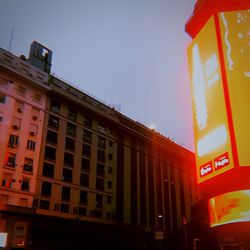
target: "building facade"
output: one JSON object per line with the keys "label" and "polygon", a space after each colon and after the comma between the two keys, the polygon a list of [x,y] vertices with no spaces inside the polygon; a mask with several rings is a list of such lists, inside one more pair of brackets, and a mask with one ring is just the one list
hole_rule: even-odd
{"label": "building facade", "polygon": [[176,236],[183,236],[183,229],[190,220],[191,206],[197,201],[197,195],[193,153],[182,147],[155,131],[125,116],[110,106],[85,93],[57,76],[50,74],[52,52],[37,42],[33,42],[28,60],[23,57],[19,58],[4,50],[0,51],[1,78],[0,95],[0,130],[1,136],[0,140],[1,153],[0,157],[1,199],[0,204],[2,212],[0,234],[6,244],[5,249],[19,248],[34,249],[99,249],[105,245],[110,249],[150,249],[154,244],[177,245]]}

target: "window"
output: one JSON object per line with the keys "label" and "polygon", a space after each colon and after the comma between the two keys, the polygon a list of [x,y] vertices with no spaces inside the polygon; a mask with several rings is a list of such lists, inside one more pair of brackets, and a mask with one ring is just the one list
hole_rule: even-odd
{"label": "window", "polygon": [[107,183],[108,189],[112,189],[112,181],[108,181]]}
{"label": "window", "polygon": [[13,117],[12,120],[12,128],[15,130],[19,130],[21,126],[21,119],[16,117]]}
{"label": "window", "polygon": [[25,95],[25,93],[26,89],[22,86],[18,85],[16,91],[17,93],[23,96]]}
{"label": "window", "polygon": [[10,153],[9,152],[7,156],[7,160],[6,164],[8,167],[12,167],[15,168],[16,164],[16,154]]}
{"label": "window", "polygon": [[15,147],[18,145],[19,145],[19,136],[11,134],[10,134],[9,138],[8,147],[14,148]]}
{"label": "window", "polygon": [[83,142],[85,142],[91,144],[92,140],[92,132],[88,131],[89,130],[84,130],[83,133]]}
{"label": "window", "polygon": [[89,117],[85,116],[84,119],[84,126],[87,128],[92,128],[92,121]]}
{"label": "window", "polygon": [[112,149],[113,145],[113,141],[109,141],[109,147],[111,147]]}
{"label": "window", "polygon": [[40,103],[41,101],[42,96],[40,94],[36,93],[34,93],[32,97],[33,101]]}
{"label": "window", "polygon": [[48,177],[54,178],[54,165],[46,162],[44,162],[43,167],[42,175]]}
{"label": "window", "polygon": [[103,196],[99,194],[96,194],[96,208],[102,208],[103,206]]}
{"label": "window", "polygon": [[23,171],[29,172],[32,173],[33,171],[33,159],[29,158],[25,158],[23,167]]}
{"label": "window", "polygon": [[90,157],[91,155],[91,147],[89,145],[83,144],[82,145],[82,153],[85,157],[86,156]]}
{"label": "window", "polygon": [[29,133],[32,137],[33,136],[37,135],[38,127],[36,124],[30,123],[29,126]]}
{"label": "window", "polygon": [[58,118],[54,116],[50,115],[49,118],[48,122],[48,126],[52,128],[57,129],[59,128],[59,118]]}
{"label": "window", "polygon": [[96,189],[99,190],[103,191],[104,189],[104,180],[100,178],[96,178]]}
{"label": "window", "polygon": [[74,155],[69,153],[65,152],[64,157],[64,164],[69,166],[73,166],[74,164]]}
{"label": "window", "polygon": [[51,100],[50,109],[51,111],[55,113],[59,113],[60,111],[60,103],[57,102],[53,100]]}
{"label": "window", "polygon": [[42,182],[41,193],[42,196],[49,196],[50,198],[51,194],[52,188],[52,183],[46,182]]}
{"label": "window", "polygon": [[68,182],[72,182],[72,170],[65,168],[63,168],[63,176],[62,177],[63,181]]}
{"label": "window", "polygon": [[71,192],[71,188],[70,187],[62,186],[62,191],[61,198],[62,200],[66,200],[69,201],[70,200]]}
{"label": "window", "polygon": [[21,190],[24,191],[29,191],[29,179],[23,179],[21,185]]}
{"label": "window", "polygon": [[32,150],[30,151],[35,151],[35,147],[36,143],[34,141],[28,140],[27,143],[27,149]]}
{"label": "window", "polygon": [[85,187],[89,187],[89,175],[81,173],[80,176],[80,185]]}
{"label": "window", "polygon": [[87,209],[83,207],[79,207],[78,210],[78,214],[84,216],[87,214]]}
{"label": "window", "polygon": [[40,111],[38,109],[34,108],[32,108],[31,113],[31,117],[33,121],[37,121],[39,117]]}
{"label": "window", "polygon": [[55,160],[56,154],[56,149],[52,147],[48,146],[46,146],[45,149],[45,157],[46,159]]}
{"label": "window", "polygon": [[112,204],[112,197],[111,196],[107,196],[107,204]]}
{"label": "window", "polygon": [[0,94],[0,103],[3,103],[3,105],[6,101],[6,96],[2,94]]}
{"label": "window", "polygon": [[65,146],[66,149],[69,150],[74,151],[75,149],[75,140],[68,137],[66,137]]}
{"label": "window", "polygon": [[77,119],[77,112],[74,110],[70,108],[68,110],[68,119],[74,121],[78,120]]}
{"label": "window", "polygon": [[88,192],[86,191],[80,191],[80,204],[87,204],[88,200]]}
{"label": "window", "polygon": [[57,144],[57,133],[49,130],[47,132],[47,137],[46,138],[47,142],[54,144]]}
{"label": "window", "polygon": [[109,166],[108,169],[108,173],[111,174],[112,174],[112,167]]}
{"label": "window", "polygon": [[81,170],[86,172],[90,172],[90,160],[85,158],[82,158],[81,163]]}
{"label": "window", "polygon": [[97,160],[101,162],[105,162],[105,152],[101,150],[98,150],[97,155]]}
{"label": "window", "polygon": [[98,132],[102,133],[106,133],[106,129],[104,125],[102,124],[98,124]]}
{"label": "window", "polygon": [[113,157],[112,153],[109,153],[108,155],[110,161],[111,159],[112,161]]}
{"label": "window", "polygon": [[98,140],[98,148],[106,150],[105,149],[106,145],[106,141],[104,137],[100,137],[99,135]]}
{"label": "window", "polygon": [[103,166],[103,164],[97,163],[97,167],[96,174],[98,176],[102,176],[102,178],[105,174],[104,164]]}
{"label": "window", "polygon": [[46,200],[40,200],[40,206],[39,207],[40,209],[49,210],[50,206],[50,202]]}
{"label": "window", "polygon": [[60,207],[60,212],[67,213],[69,212],[69,205],[67,204],[62,203]]}
{"label": "window", "polygon": [[76,133],[76,125],[75,125],[71,123],[67,123],[67,128],[66,129],[67,135],[71,135],[69,136],[75,137]]}
{"label": "window", "polygon": [[4,173],[2,178],[1,185],[2,187],[11,188],[12,186],[12,184],[14,181],[12,174]]}
{"label": "window", "polygon": [[17,101],[15,102],[15,106],[17,113],[22,113],[24,108],[24,103]]}

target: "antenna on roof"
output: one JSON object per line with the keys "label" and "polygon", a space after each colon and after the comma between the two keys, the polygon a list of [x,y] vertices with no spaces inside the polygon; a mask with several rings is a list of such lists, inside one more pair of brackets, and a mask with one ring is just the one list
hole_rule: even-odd
{"label": "antenna on roof", "polygon": [[11,52],[12,45],[14,34],[14,28],[12,28],[11,31],[9,43],[8,50],[9,51]]}

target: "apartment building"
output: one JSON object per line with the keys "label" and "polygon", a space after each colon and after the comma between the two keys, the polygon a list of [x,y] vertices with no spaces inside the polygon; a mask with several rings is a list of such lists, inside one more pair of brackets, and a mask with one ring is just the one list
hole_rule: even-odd
{"label": "apartment building", "polygon": [[198,196],[194,170],[194,154],[155,131],[127,117],[108,105],[83,91],[50,72],[52,52],[37,42],[33,42],[28,59],[17,57],[1,48],[0,55],[1,77],[0,96],[0,146],[3,153],[0,157],[0,198],[0,206],[2,214],[0,232],[6,241],[5,249],[19,248],[36,249],[99,249],[105,245],[110,249],[150,249],[151,243],[158,239],[168,246],[168,237],[182,235],[183,225],[190,221],[190,211]]}

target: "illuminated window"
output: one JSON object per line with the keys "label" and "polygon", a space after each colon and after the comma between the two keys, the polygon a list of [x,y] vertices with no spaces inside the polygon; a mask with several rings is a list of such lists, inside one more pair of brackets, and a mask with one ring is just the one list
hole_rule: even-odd
{"label": "illuminated window", "polygon": [[99,123],[98,126],[98,132],[102,133],[106,133],[106,127],[102,124]]}

